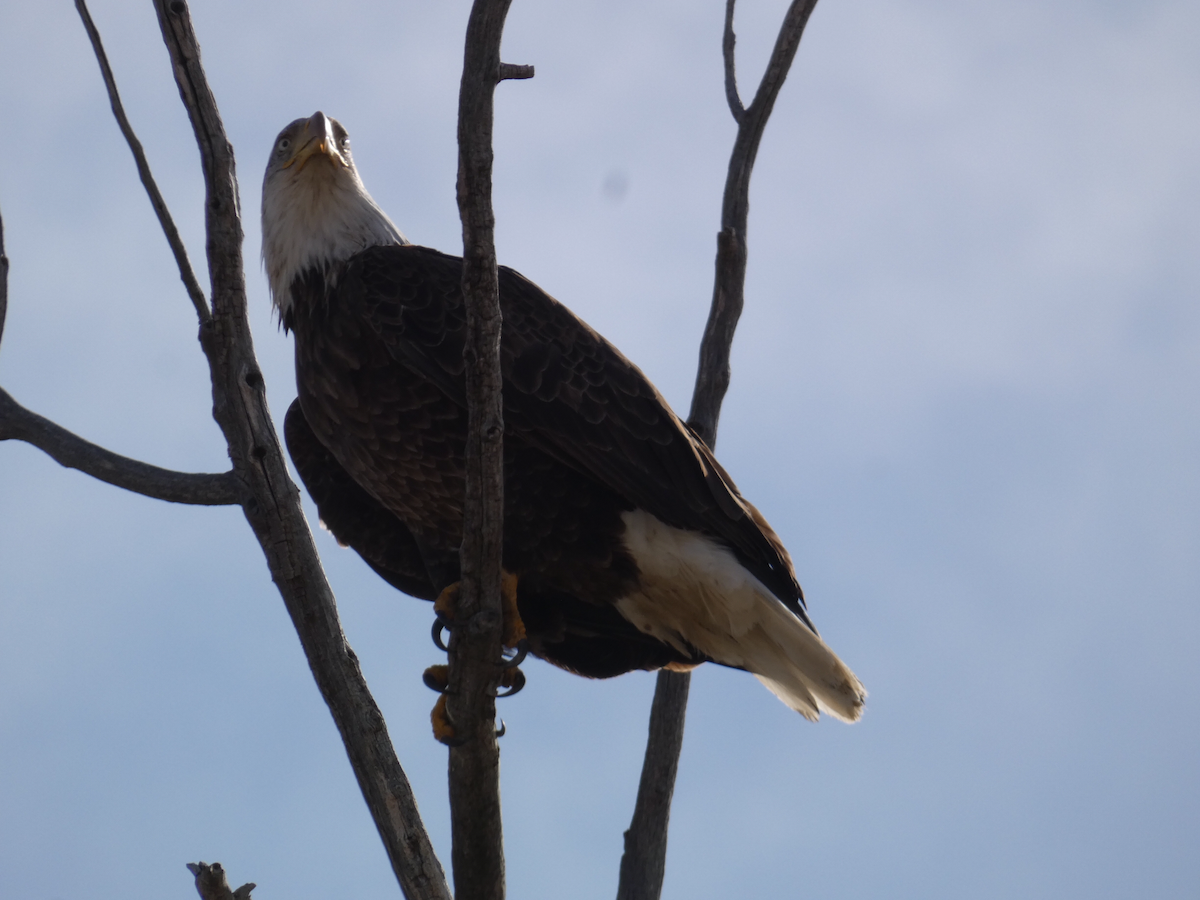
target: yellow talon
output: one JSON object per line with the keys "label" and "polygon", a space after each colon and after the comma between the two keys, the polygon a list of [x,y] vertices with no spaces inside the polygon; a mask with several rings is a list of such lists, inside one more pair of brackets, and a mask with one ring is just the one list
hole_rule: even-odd
{"label": "yellow talon", "polygon": [[498,687],[508,691],[504,694],[498,694],[499,697],[509,696],[518,692],[525,686],[526,678],[524,674],[519,667],[514,666],[503,670]]}
{"label": "yellow talon", "polygon": [[433,733],[436,740],[449,746],[454,746],[458,744],[456,729],[450,721],[446,707],[447,699],[443,693],[438,699],[431,713],[431,718]]}
{"label": "yellow talon", "polygon": [[431,665],[423,672],[423,681],[426,686],[440,693],[444,693],[448,687],[449,675],[449,666],[444,664],[438,665]]}
{"label": "yellow talon", "polygon": [[455,582],[442,590],[434,604],[434,612],[445,622],[453,622],[460,589],[460,582]]}
{"label": "yellow talon", "polygon": [[[503,571],[501,581],[501,601],[503,620],[502,644],[506,649],[514,649],[521,640],[526,639],[526,630],[520,615],[517,602],[517,590],[518,578],[516,574]],[[434,604],[434,612],[443,623],[452,623],[454,619],[460,592],[461,582],[455,582],[442,590]]]}

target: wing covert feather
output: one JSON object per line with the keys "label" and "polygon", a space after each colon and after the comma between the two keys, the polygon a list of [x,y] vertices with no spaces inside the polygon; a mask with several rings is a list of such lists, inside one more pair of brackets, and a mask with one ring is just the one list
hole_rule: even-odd
{"label": "wing covert feather", "polygon": [[310,427],[300,407],[299,400],[295,400],[288,409],[284,422],[284,434],[289,453],[300,477],[317,506],[322,523],[342,545],[352,547],[374,571],[390,584],[405,593],[426,600],[433,600],[438,593],[430,581],[416,541],[406,526],[360,486],[321,443]]}

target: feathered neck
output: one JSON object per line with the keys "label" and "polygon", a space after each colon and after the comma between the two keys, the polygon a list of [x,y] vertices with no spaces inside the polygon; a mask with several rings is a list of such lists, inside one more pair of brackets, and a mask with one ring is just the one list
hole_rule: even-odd
{"label": "feathered neck", "polygon": [[268,169],[263,188],[262,217],[262,257],[269,281],[272,302],[282,320],[286,320],[293,303],[292,286],[295,279],[311,269],[320,271],[331,286],[336,279],[339,265],[358,252],[371,246],[409,243],[369,194],[353,166],[334,165],[324,158],[314,157],[305,165],[288,168]]}

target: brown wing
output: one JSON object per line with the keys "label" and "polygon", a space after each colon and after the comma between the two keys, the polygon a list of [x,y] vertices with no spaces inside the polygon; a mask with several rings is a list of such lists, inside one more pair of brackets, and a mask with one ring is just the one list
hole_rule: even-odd
{"label": "brown wing", "polygon": [[[318,508],[322,522],[343,545],[353,548],[381,578],[404,593],[430,601],[438,594],[430,580],[415,539],[403,522],[361,487],[320,442],[304,416],[298,400],[293,402],[285,417],[284,432],[288,449],[302,481]],[[637,669],[655,669],[668,665],[697,665],[707,658],[696,650],[687,655],[637,630],[609,604],[588,603],[572,594],[540,587],[536,578],[521,587],[520,610],[534,654],[570,672],[603,679]]]}
{"label": "brown wing", "polygon": [[284,420],[284,434],[289,453],[306,488],[316,504],[321,520],[341,544],[352,547],[377,574],[390,584],[405,593],[426,600],[432,600],[438,595],[430,580],[417,544],[408,528],[355,481],[320,442],[306,420],[297,399],[291,405]]}
{"label": "brown wing", "polygon": [[[718,537],[778,597],[805,620],[802,595],[785,548],[764,520],[742,497],[705,445],[688,430],[640,370],[578,317],[518,273],[501,266],[499,276],[504,323],[501,352],[506,430],[565,464],[601,482],[665,522]],[[329,301],[357,310],[380,336],[395,359],[437,384],[455,402],[465,405],[463,350],[466,330],[460,283],[461,260],[421,246],[392,246],[367,249],[350,261]]]}

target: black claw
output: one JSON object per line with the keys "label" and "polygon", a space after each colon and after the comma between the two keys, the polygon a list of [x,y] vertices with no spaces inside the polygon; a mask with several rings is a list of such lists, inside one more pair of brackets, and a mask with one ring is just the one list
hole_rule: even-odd
{"label": "black claw", "polygon": [[528,653],[528,641],[522,638],[516,645],[514,656],[510,658],[506,657],[502,657],[502,664],[507,668],[514,668],[520,665],[525,659]]}
{"label": "black claw", "polygon": [[502,737],[506,734],[506,724],[502,718],[500,721],[500,727],[496,729],[495,736],[498,739]]}
{"label": "black claw", "polygon": [[519,669],[512,669],[512,683],[505,692],[497,692],[496,697],[501,698],[509,697],[521,691],[527,682],[524,673]]}
{"label": "black claw", "polygon": [[441,638],[441,633],[444,629],[449,631],[449,626],[439,617],[435,619],[432,627],[431,634],[433,642],[438,648],[444,652],[448,652],[448,648]]}

